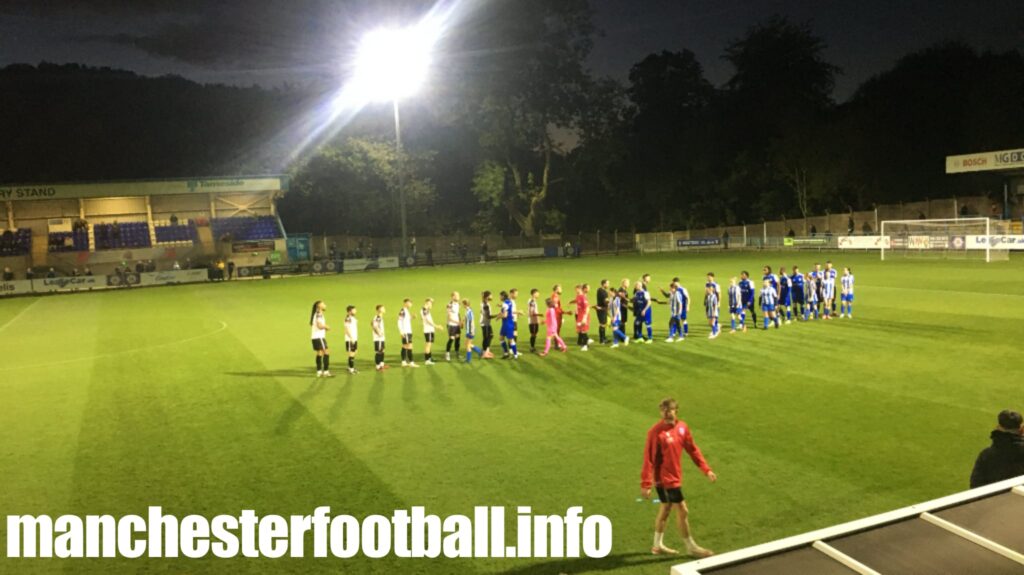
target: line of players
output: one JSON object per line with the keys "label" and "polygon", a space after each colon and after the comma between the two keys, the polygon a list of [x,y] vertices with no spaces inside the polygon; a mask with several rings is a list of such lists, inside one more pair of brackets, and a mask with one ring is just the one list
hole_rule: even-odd
{"label": "line of players", "polygon": [[[647,344],[653,343],[653,303],[668,304],[670,313],[668,342],[683,341],[689,334],[690,294],[674,277],[667,290],[659,290],[668,301],[655,300],[650,294],[651,275],[646,273],[633,287],[632,298],[629,294],[630,281],[625,278],[617,289],[610,289],[608,280],[601,280],[595,307],[589,303],[590,285],[575,285],[575,310],[562,308],[562,285],[554,284],[551,295],[541,303],[539,289],[531,290],[526,313],[529,328],[531,353],[536,351],[542,323],[545,331],[545,346],[540,355],[547,356],[554,342],[561,352],[568,350],[560,335],[564,316],[575,316],[578,349],[586,352],[594,342],[589,336],[591,310],[597,313],[600,343],[614,348],[631,343],[624,331],[631,308],[634,315],[632,341]],[[500,306],[495,310],[492,291],[481,292],[479,325],[471,302],[454,291],[445,307],[447,339],[445,361],[459,357],[465,336],[465,363],[471,363],[474,352],[482,359],[494,358],[490,348],[494,338],[492,321],[499,319],[499,337],[504,359],[519,359],[518,340],[518,318],[525,314],[518,307],[518,290],[514,288],[499,294]],[[778,276],[766,265],[758,302],[763,313],[764,329],[791,322],[795,306],[798,319],[831,319],[836,289],[836,271],[828,261],[823,270],[818,263],[805,277],[795,265],[791,277],[781,267]],[[731,278],[728,293],[732,332],[747,330],[746,317],[748,311],[756,327],[753,283],[745,270],[739,278]],[[331,377],[326,332],[330,330],[323,315],[327,304],[318,300],[313,306],[310,319],[313,349],[316,353],[317,377]],[[403,367],[419,368],[413,356],[413,301],[406,297],[398,313],[397,327],[401,338],[401,359]],[[708,273],[704,289],[704,306],[712,340],[720,334],[719,314],[721,291],[713,273]],[[385,305],[376,305],[371,323],[375,370],[382,371],[390,368],[385,362]],[[419,312],[424,338],[424,365],[433,365],[433,347],[439,326],[433,320],[433,298],[426,298]],[[346,310],[344,333],[349,373],[356,373],[355,358],[358,348],[357,307],[349,305]],[[850,268],[845,268],[841,281],[841,317],[852,316],[854,278]],[[482,343],[475,345],[479,326]]]}

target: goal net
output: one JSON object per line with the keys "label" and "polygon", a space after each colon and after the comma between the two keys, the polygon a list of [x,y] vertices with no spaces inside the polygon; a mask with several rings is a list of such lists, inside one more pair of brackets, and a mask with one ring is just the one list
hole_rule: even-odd
{"label": "goal net", "polygon": [[989,218],[959,218],[948,219],[887,220],[880,223],[880,233],[883,238],[888,238],[881,250],[881,260],[894,256],[903,257],[982,259],[987,262],[1009,260],[1009,253],[1007,247],[991,238],[1007,233],[1005,223]]}

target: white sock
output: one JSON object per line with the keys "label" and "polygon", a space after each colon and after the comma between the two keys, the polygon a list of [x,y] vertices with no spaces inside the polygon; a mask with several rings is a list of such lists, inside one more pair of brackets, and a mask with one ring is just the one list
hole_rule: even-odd
{"label": "white sock", "polygon": [[691,535],[683,539],[688,552],[692,552],[699,547],[695,542]]}
{"label": "white sock", "polygon": [[663,542],[664,532],[654,532],[654,543],[653,545],[655,548],[659,548],[663,546]]}

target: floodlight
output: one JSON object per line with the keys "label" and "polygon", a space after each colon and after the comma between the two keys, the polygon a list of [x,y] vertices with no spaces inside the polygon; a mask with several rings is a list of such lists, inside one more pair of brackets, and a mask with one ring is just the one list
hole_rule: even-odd
{"label": "floodlight", "polygon": [[358,48],[353,86],[356,93],[367,101],[390,101],[399,100],[414,94],[425,81],[431,62],[431,53],[441,31],[434,20],[427,18],[414,26],[398,29],[375,29],[364,36]]}

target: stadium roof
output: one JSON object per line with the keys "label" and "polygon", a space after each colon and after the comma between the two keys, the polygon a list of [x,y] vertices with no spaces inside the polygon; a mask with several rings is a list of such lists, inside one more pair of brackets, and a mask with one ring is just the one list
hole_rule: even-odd
{"label": "stadium roof", "polygon": [[122,197],[164,195],[190,195],[200,193],[274,192],[288,190],[288,177],[281,175],[264,175],[262,176],[242,176],[168,179],[162,180],[139,180],[96,182],[16,184],[0,184],[0,201],[9,200],[20,201],[109,197]]}
{"label": "stadium roof", "polygon": [[709,558],[674,566],[671,575],[765,575],[799,573],[813,573],[817,575],[884,574],[983,573],[992,575],[1024,573],[1024,531],[1021,527],[1021,519],[1024,515],[1024,475],[1017,478],[852,522]]}
{"label": "stadium roof", "polygon": [[974,172],[1003,171],[1011,170],[1015,173],[1024,173],[1024,148],[994,151],[951,156],[946,156],[946,174]]}

